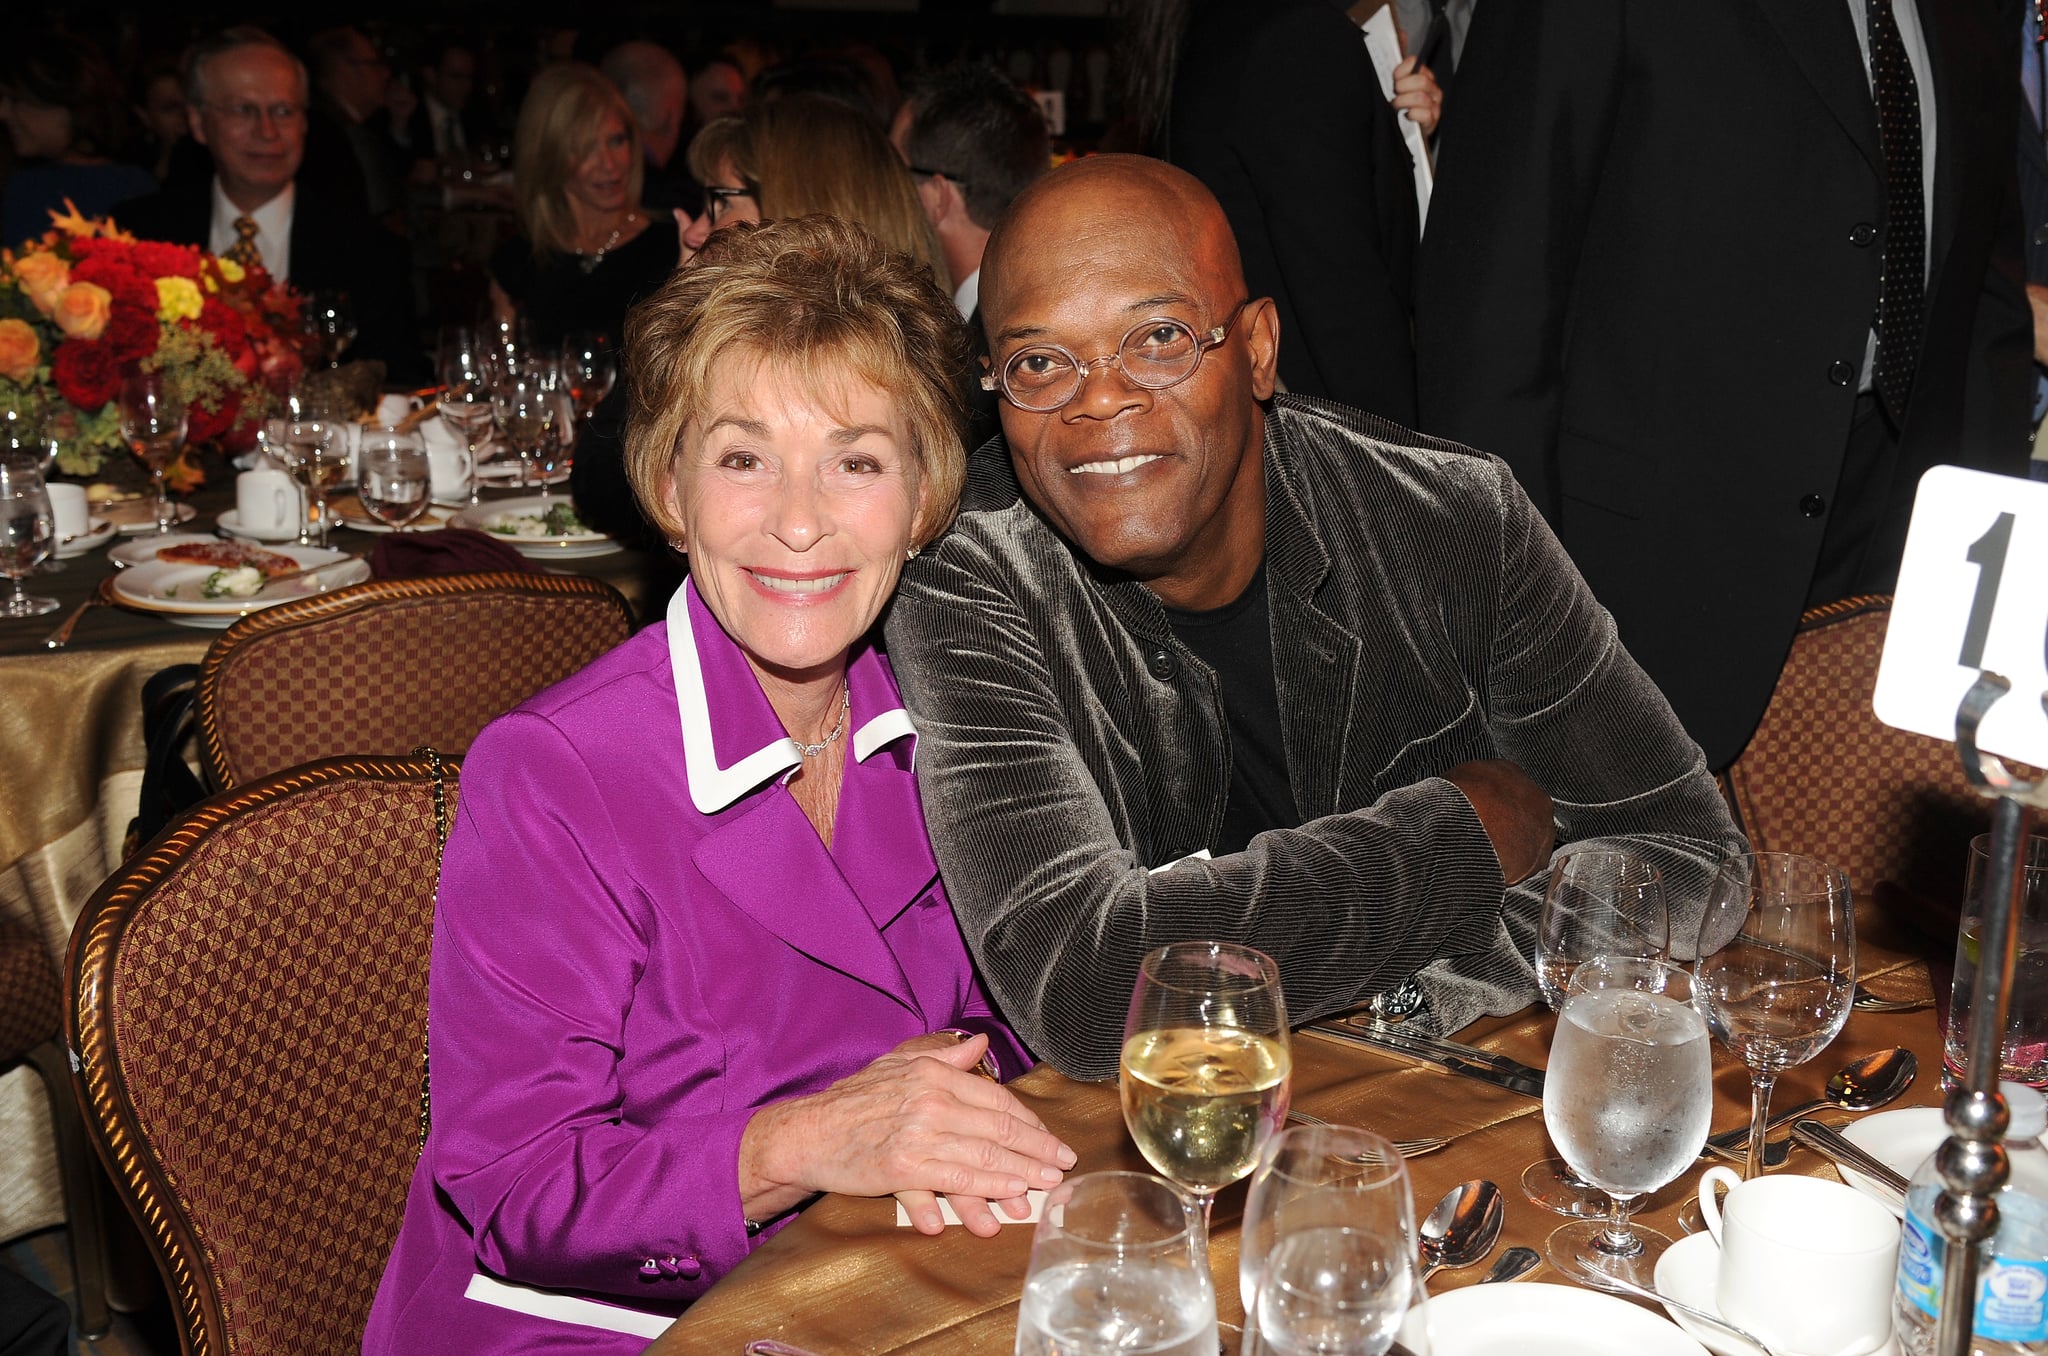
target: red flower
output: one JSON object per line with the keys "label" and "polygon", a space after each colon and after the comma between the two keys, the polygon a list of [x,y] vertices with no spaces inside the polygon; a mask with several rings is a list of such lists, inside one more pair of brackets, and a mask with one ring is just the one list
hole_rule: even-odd
{"label": "red flower", "polygon": [[199,444],[219,438],[235,425],[240,415],[240,401],[232,396],[222,398],[217,409],[208,411],[202,402],[190,405],[188,416],[188,443]]}
{"label": "red flower", "polygon": [[216,297],[206,297],[196,324],[212,336],[217,344],[232,356],[247,343],[247,328],[242,316],[234,309]]}
{"label": "red flower", "polygon": [[115,308],[100,341],[108,347],[117,363],[127,363],[155,352],[159,342],[160,330],[154,315],[129,306]]}
{"label": "red flower", "polygon": [[139,272],[151,278],[179,276],[196,280],[200,274],[201,251],[193,247],[154,241],[138,241],[128,250],[128,259]]}
{"label": "red flower", "polygon": [[100,251],[75,264],[72,270],[72,280],[95,283],[110,292],[116,310],[124,307],[136,309],[153,317],[159,304],[154,280],[123,259],[106,251]]}
{"label": "red flower", "polygon": [[52,375],[59,392],[67,402],[87,412],[97,411],[115,398],[118,393],[120,380],[119,365],[105,339],[92,341],[68,340],[59,345],[54,354]]}

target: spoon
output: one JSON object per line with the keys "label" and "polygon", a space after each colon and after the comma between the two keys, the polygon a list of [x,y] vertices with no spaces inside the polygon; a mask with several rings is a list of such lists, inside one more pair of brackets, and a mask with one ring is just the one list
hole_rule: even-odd
{"label": "spoon", "polygon": [[1500,1189],[1489,1180],[1470,1180],[1455,1187],[1436,1204],[1420,1228],[1419,1249],[1424,1265],[1422,1279],[1443,1268],[1458,1269],[1474,1265],[1488,1254],[1498,1240],[1504,1221],[1504,1205]]}
{"label": "spoon", "polygon": [[1490,1270],[1477,1284],[1485,1284],[1515,1280],[1534,1268],[1542,1259],[1536,1251],[1527,1247],[1515,1246],[1505,1251]]}
{"label": "spoon", "polygon": [[[1823,1096],[1772,1115],[1766,1133],[1821,1109],[1832,1108],[1854,1112],[1872,1111],[1895,1100],[1909,1088],[1917,1075],[1917,1059],[1910,1050],[1896,1047],[1860,1057],[1835,1072],[1829,1079]],[[1704,1150],[1737,1160],[1745,1156],[1750,1129],[1746,1125],[1709,1137]],[[1789,1151],[1789,1141],[1767,1144],[1766,1165],[1781,1165]]]}

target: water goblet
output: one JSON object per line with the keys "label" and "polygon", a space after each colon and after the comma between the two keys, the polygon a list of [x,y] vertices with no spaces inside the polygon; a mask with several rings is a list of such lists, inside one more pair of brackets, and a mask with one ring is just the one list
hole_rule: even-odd
{"label": "water goblet", "polygon": [[1240,1287],[1249,1330],[1256,1330],[1261,1347],[1286,1356],[1339,1352],[1344,1356],[1378,1356],[1390,1347],[1415,1290],[1417,1243],[1413,1202],[1405,1164],[1391,1143],[1369,1132],[1347,1126],[1307,1125],[1287,1128],[1269,1141],[1251,1178],[1240,1239]]}
{"label": "water goblet", "polygon": [[[0,411],[0,459],[18,466],[37,470],[47,482],[58,451],[58,440],[47,425],[23,410],[9,408]],[[36,572],[44,574],[64,573],[68,567],[53,555],[37,566]]]}
{"label": "water goblet", "polygon": [[417,435],[379,426],[364,429],[358,451],[357,495],[364,511],[378,522],[402,532],[425,513],[430,501],[431,465],[424,443]]}
{"label": "water goblet", "polygon": [[152,476],[158,536],[170,533],[175,525],[167,487],[167,471],[183,446],[187,430],[187,409],[163,372],[137,370],[122,380],[118,396],[118,414],[122,435],[139,459],[143,461]]}
{"label": "water goblet", "polygon": [[25,594],[22,580],[53,551],[55,543],[54,517],[39,467],[0,458],[0,570],[12,583],[12,595],[0,603],[0,617],[30,617],[53,611],[60,605],[57,599]]}
{"label": "water goblet", "polygon": [[[1621,955],[1664,960],[1669,955],[1669,916],[1660,871],[1629,853],[1607,848],[1590,848],[1563,855],[1552,866],[1539,920],[1535,965],[1541,994],[1552,1011],[1561,1009],[1572,974],[1580,963],[1596,955]],[[1601,1216],[1608,1210],[1606,1193],[1578,1177],[1560,1160],[1548,1157],[1526,1168],[1522,1178],[1523,1193],[1531,1202],[1557,1214],[1578,1218]]]}
{"label": "water goblet", "polygon": [[1261,951],[1229,942],[1194,941],[1165,945],[1144,956],[1128,1011],[1120,1060],[1121,1101],[1126,1125],[1143,1156],[1162,1174],[1194,1195],[1206,1220],[1216,1192],[1252,1172],[1260,1150],[1286,1119],[1291,1066],[1285,1005],[1276,963]]}
{"label": "water goblet", "polygon": [[1609,1193],[1609,1218],[1568,1223],[1552,1233],[1545,1247],[1552,1264],[1569,1277],[1583,1267],[1643,1286],[1653,1286],[1655,1262],[1671,1244],[1666,1236],[1631,1223],[1636,1200],[1676,1179],[1696,1160],[1709,1130],[1713,1098],[1710,1039],[1705,1021],[1691,1003],[1692,978],[1685,969],[1657,959],[1601,956],[1578,965],[1558,1018],[1545,1080],[1544,1121],[1553,1143],[1572,1171]]}
{"label": "water goblet", "polygon": [[1816,1057],[1844,1026],[1854,994],[1856,950],[1851,890],[1845,873],[1813,857],[1790,853],[1737,853],[1722,859],[1710,884],[1700,926],[1694,988],[1701,1010],[1716,1037],[1742,1060],[1751,1075],[1752,1107],[1745,1180],[1762,1174],[1771,1093],[1780,1071]]}
{"label": "water goblet", "polygon": [[1172,1184],[1146,1173],[1098,1172],[1068,1178],[1048,1194],[1034,1237],[1018,1317],[1015,1356],[1057,1356],[1061,1353],[1141,1351],[1166,1356],[1214,1356],[1219,1347],[1215,1293],[1207,1261],[1206,1229],[1195,1201]]}

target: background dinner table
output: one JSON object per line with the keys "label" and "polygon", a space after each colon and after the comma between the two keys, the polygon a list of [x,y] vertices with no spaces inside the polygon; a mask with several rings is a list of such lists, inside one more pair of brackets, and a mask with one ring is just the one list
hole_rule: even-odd
{"label": "background dinner table", "polygon": [[[1011,1353],[1034,1227],[1015,1223],[987,1241],[954,1226],[935,1238],[896,1225],[894,1200],[826,1196],[752,1254],[647,1349],[648,1356],[741,1352],[748,1342],[770,1337],[825,1356],[907,1352],[925,1356],[994,1356]],[[1483,1263],[1463,1270],[1440,1270],[1426,1283],[1433,1295],[1475,1284],[1504,1249],[1521,1244],[1541,1252],[1551,1231],[1567,1221],[1526,1201],[1519,1186],[1524,1169],[1552,1153],[1539,1101],[1439,1069],[1297,1031],[1292,1038],[1292,1107],[1333,1122],[1360,1126],[1390,1138],[1452,1136],[1449,1147],[1408,1161],[1418,1223],[1438,1199],[1463,1180],[1486,1177],[1501,1187],[1507,1212],[1500,1242]],[[1919,1076],[1892,1108],[1940,1104],[1941,1034],[1932,1007],[1908,1013],[1853,1011],[1842,1033],[1811,1062],[1783,1074],[1772,1102],[1780,1110],[1819,1096],[1829,1074],[1858,1055],[1903,1045],[1919,1059]],[[1077,1172],[1117,1169],[1150,1171],[1125,1130],[1115,1083],[1076,1083],[1043,1066],[1009,1085],[1078,1154]],[[1859,979],[1884,998],[1927,997],[1929,978],[1910,933],[1881,918],[1867,898],[1858,903]],[[1458,1040],[1544,1067],[1555,1016],[1540,1005],[1511,1017],[1486,1019],[1456,1034]],[[1220,1319],[1239,1324],[1238,1229],[1247,1186],[1242,1182],[1218,1196],[1210,1249]],[[1742,1063],[1716,1045],[1714,1132],[1748,1124],[1750,1083]],[[1714,1158],[1705,1158],[1643,1204],[1635,1218],[1676,1240],[1678,1212]],[[1781,1171],[1839,1178],[1825,1158],[1796,1145]],[[1546,1261],[1519,1282],[1564,1282]]]}
{"label": "background dinner table", "polygon": [[[66,561],[63,572],[32,574],[25,582],[30,593],[59,599],[59,611],[28,619],[0,619],[0,879],[0,915],[31,924],[61,967],[72,924],[94,890],[120,865],[123,835],[136,810],[145,755],[140,698],[143,683],[165,666],[199,661],[217,632],[177,625],[160,616],[97,606],[81,620],[66,648],[52,652],[44,640],[116,570],[104,545]],[[25,1066],[0,1078],[0,1191],[0,1241],[59,1222],[64,1216],[40,1080]],[[658,617],[680,575],[679,566],[645,552],[626,551],[559,562],[552,569],[602,578],[625,594],[641,624]],[[235,506],[232,471],[186,499],[197,513],[180,531],[212,531],[218,514]],[[367,553],[379,537],[343,526],[333,531],[330,544],[341,551]],[[280,694],[280,700],[318,700],[318,693]]]}

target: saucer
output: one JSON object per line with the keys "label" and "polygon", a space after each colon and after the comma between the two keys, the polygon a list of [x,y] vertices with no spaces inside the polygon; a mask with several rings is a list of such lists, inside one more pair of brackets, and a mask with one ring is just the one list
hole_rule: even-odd
{"label": "saucer", "polygon": [[[1711,1235],[1703,1232],[1676,1241],[1660,1258],[1655,1269],[1655,1286],[1661,1293],[1707,1313],[1718,1314],[1716,1283],[1720,1248]],[[1674,1322],[1718,1356],[1766,1356],[1759,1348],[1710,1323],[1704,1322],[1668,1305],[1664,1307]],[[1870,1352],[1868,1356],[1904,1356],[1895,1335]],[[1782,1347],[1783,1356],[1805,1356]]]}
{"label": "saucer", "polygon": [[1700,1356],[1700,1343],[1645,1308],[1605,1293],[1579,1287],[1519,1281],[1513,1284],[1473,1285],[1433,1297],[1408,1313],[1399,1332],[1400,1341],[1438,1356]]}
{"label": "saucer", "polygon": [[103,545],[115,535],[115,524],[109,520],[98,516],[91,516],[89,520],[89,528],[87,532],[58,543],[53,551],[54,558],[61,560],[78,557]]}
{"label": "saucer", "polygon": [[[238,509],[228,509],[217,515],[216,522],[219,530],[229,536],[265,543],[293,543],[299,538],[296,525],[273,531],[269,530],[260,531],[242,526]],[[340,516],[330,507],[328,514],[328,525],[330,529],[343,525]]]}
{"label": "saucer", "polygon": [[[1908,1179],[1949,1135],[1943,1108],[1918,1107],[1892,1110],[1864,1116],[1843,1129],[1844,1137]],[[1903,1202],[1898,1193],[1850,1167],[1837,1164],[1837,1169],[1844,1182],[1903,1218]]]}

